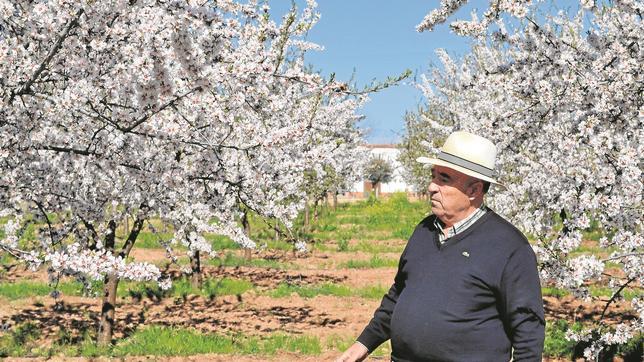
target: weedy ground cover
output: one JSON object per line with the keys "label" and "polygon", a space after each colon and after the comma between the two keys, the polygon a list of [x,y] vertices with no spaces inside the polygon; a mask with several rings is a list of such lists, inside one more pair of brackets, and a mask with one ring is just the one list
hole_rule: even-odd
{"label": "weedy ground cover", "polygon": [[383,268],[392,268],[397,266],[398,262],[398,258],[385,258],[381,257],[376,254],[367,260],[351,260],[344,263],[338,266],[339,269],[360,269]]}
{"label": "weedy ground cover", "polygon": [[185,329],[152,326],[137,332],[124,341],[115,345],[111,352],[112,356],[134,356],[145,355],[168,356],[183,356],[212,353],[225,354],[244,354],[273,355],[280,351],[296,352],[307,355],[318,355],[322,351],[319,339],[307,336],[297,336],[282,334],[274,334],[258,337],[243,335],[228,335],[204,334],[193,330]]}
{"label": "weedy ground cover", "polygon": [[387,292],[389,288],[378,285],[379,286],[368,286],[357,288],[353,288],[345,285],[339,284],[324,283],[319,285],[305,286],[294,285],[285,283],[280,283],[276,289],[270,290],[267,294],[275,298],[281,298],[288,297],[295,293],[300,296],[306,298],[312,298],[319,295],[325,295],[341,297],[357,296],[363,298],[380,300]]}
{"label": "weedy ground cover", "polygon": [[[79,343],[72,343],[63,336],[47,347],[36,344],[39,333],[36,324],[26,322],[10,334],[0,337],[0,357],[21,357],[29,355],[37,357],[72,356],[91,358],[103,356],[112,357],[145,356],[189,356],[207,354],[273,356],[281,352],[290,352],[308,356],[319,356],[323,350],[344,350],[354,342],[353,336],[334,335],[324,338],[314,336],[292,335],[281,333],[272,333],[260,337],[241,334],[226,334],[202,333],[193,329],[172,327],[152,326],[144,328],[111,346],[101,347],[96,346],[88,333]],[[390,354],[390,343],[385,343],[373,352],[372,356],[381,357]]]}

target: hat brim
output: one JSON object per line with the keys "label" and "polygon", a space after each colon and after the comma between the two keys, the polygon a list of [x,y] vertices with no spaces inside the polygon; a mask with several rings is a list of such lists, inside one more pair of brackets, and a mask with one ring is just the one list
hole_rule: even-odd
{"label": "hat brim", "polygon": [[467,175],[481,180],[486,181],[504,188],[507,188],[495,179],[482,174],[472,170],[466,168],[443,160],[432,158],[425,157],[421,156],[416,159],[417,162],[425,164],[437,165],[440,166],[447,167],[460,172]]}

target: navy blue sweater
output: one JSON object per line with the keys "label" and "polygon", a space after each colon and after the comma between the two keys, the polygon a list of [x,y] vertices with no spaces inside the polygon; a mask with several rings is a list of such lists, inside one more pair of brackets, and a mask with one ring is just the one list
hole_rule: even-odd
{"label": "navy blue sweater", "polygon": [[371,352],[387,339],[391,339],[393,361],[509,361],[512,356],[515,361],[540,361],[543,347],[545,320],[535,255],[524,236],[511,224],[490,210],[466,230],[440,245],[433,215],[426,218],[417,226],[401,256],[394,283],[383,299],[373,318],[358,339]]}

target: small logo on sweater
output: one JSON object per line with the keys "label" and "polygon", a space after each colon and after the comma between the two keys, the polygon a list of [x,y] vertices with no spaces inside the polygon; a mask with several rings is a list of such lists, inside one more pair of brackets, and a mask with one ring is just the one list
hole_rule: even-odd
{"label": "small logo on sweater", "polygon": [[470,254],[466,251],[463,251],[462,254],[464,257],[469,258]]}

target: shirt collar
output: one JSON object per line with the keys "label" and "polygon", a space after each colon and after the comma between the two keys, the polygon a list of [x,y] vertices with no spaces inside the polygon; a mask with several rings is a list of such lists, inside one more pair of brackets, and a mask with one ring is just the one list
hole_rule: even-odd
{"label": "shirt collar", "polygon": [[445,231],[443,222],[436,218],[434,222],[435,226],[439,232],[439,240],[441,244],[450,238],[464,231],[487,212],[487,207],[483,204],[464,219],[456,223]]}

